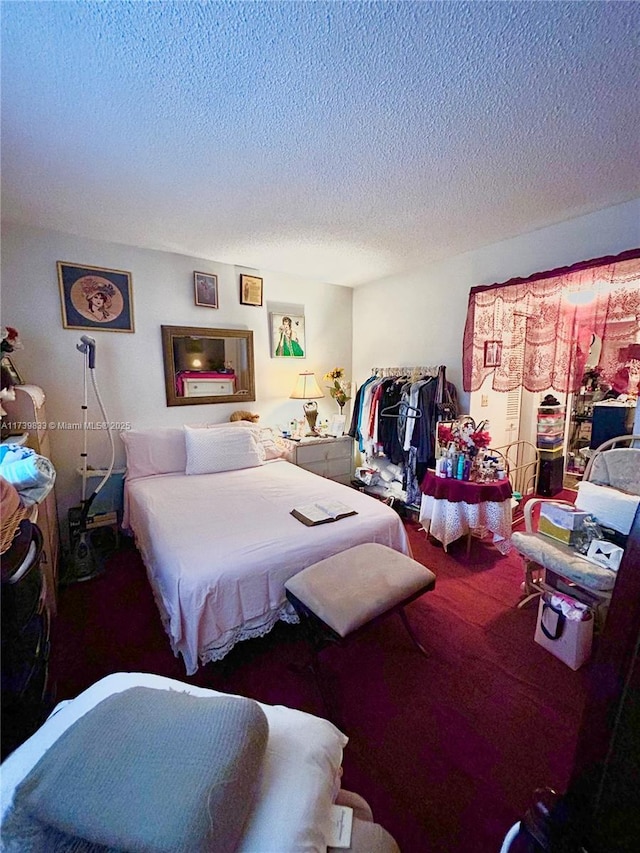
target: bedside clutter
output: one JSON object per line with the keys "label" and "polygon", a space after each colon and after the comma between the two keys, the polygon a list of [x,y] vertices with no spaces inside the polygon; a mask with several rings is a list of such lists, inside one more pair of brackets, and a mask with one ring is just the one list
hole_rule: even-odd
{"label": "bedside clutter", "polygon": [[539,528],[540,532],[566,544],[575,545],[579,539],[579,534],[585,520],[590,515],[573,507],[550,503],[541,506],[540,513]]}

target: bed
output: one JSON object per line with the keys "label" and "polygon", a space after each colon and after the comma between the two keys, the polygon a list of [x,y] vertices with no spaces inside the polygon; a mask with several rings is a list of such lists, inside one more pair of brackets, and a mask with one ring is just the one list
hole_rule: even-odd
{"label": "bed", "polygon": [[[365,800],[340,788],[342,757],[348,738],[329,721],[285,706],[273,706],[151,674],[122,672],[106,676],[73,699],[59,703],[45,723],[4,761],[0,778],[0,826],[4,849],[48,853],[52,850],[91,853],[105,849],[146,850],[152,853],[216,850],[220,853],[324,853],[327,849],[329,822],[333,803],[355,807],[351,849],[360,853],[400,853],[392,837],[374,821]],[[248,721],[243,730],[237,726],[240,719]]]}
{"label": "bed", "polygon": [[[291,576],[316,562],[360,543],[376,542],[409,554],[407,536],[400,518],[386,503],[298,467],[279,454],[277,444],[260,429],[242,422],[205,428],[179,427],[132,431],[123,434],[127,455],[124,525],[134,536],[175,655],[183,658],[187,674],[192,675],[200,664],[221,659],[240,641],[268,634],[277,621],[298,622],[297,616],[285,597],[284,584]],[[356,515],[308,528],[289,513],[297,506],[328,500],[338,500],[356,510]]]}

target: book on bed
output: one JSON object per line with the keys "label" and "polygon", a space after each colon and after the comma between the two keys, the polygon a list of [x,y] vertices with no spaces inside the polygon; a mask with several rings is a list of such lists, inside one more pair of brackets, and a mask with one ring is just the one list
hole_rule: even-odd
{"label": "book on bed", "polygon": [[332,522],[336,520],[357,514],[357,512],[348,506],[339,501],[331,500],[318,501],[318,502],[301,506],[292,510],[291,514],[297,519],[307,526],[314,526],[320,524]]}

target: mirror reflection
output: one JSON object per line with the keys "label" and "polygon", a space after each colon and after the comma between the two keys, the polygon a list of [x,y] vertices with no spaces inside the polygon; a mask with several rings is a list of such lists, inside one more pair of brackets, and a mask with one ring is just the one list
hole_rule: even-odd
{"label": "mirror reflection", "polygon": [[255,400],[253,337],[252,331],[174,326],[162,326],[162,338],[167,402],[167,406],[247,401]]}

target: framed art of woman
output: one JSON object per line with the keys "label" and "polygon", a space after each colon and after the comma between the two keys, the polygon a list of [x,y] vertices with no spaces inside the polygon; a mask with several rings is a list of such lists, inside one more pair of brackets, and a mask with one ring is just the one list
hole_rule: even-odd
{"label": "framed art of woman", "polygon": [[271,314],[272,345],[272,357],[282,357],[305,358],[304,326],[304,316],[299,316],[276,314]]}

